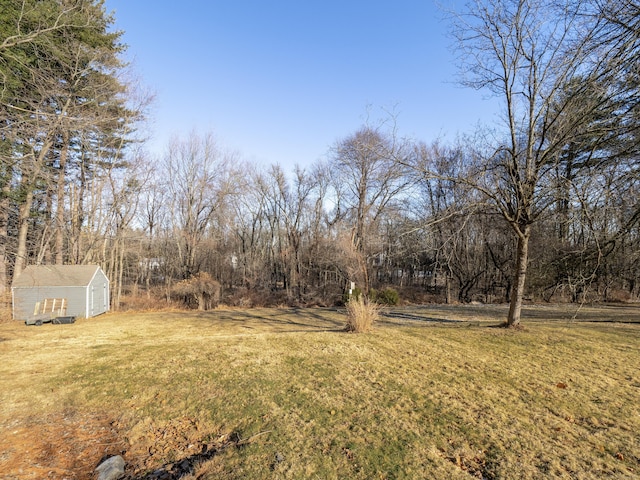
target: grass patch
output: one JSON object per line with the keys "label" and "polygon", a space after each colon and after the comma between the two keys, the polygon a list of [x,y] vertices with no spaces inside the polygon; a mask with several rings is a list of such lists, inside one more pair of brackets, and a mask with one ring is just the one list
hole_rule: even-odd
{"label": "grass patch", "polygon": [[[470,478],[632,478],[640,476],[640,324],[572,322],[564,310],[532,310],[524,332],[490,328],[501,320],[493,309],[432,308],[386,311],[375,330],[366,336],[341,334],[345,313],[332,310],[268,309],[190,313],[113,314],[62,326],[25,327],[17,324],[0,324],[0,432],[8,443],[20,424],[36,430],[44,420],[73,412],[77,419],[96,411],[110,416],[126,447],[125,459],[140,474],[187,457],[201,447],[234,438],[236,447],[226,448],[200,464],[192,478]],[[21,476],[8,468],[18,455],[29,456],[13,445],[14,457],[0,455],[0,470]],[[629,309],[623,318],[638,321],[637,310]]]}

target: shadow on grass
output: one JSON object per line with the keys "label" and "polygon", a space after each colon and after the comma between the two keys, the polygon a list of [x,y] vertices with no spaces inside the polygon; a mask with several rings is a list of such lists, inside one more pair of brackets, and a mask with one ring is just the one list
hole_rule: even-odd
{"label": "shadow on grass", "polygon": [[404,320],[418,322],[423,322],[441,324],[459,324],[468,323],[468,321],[442,318],[420,315],[413,313],[408,313],[396,311],[390,311],[388,312],[382,312],[381,315],[383,317],[398,320]]}
{"label": "shadow on grass", "polygon": [[[607,323],[617,323],[636,324],[640,323],[640,305],[629,304],[617,305],[608,304],[602,305],[548,304],[534,304],[522,306],[522,322],[532,322],[543,321]],[[430,305],[400,308],[400,314],[406,316],[415,316],[417,321],[422,317],[432,319],[440,323],[457,322],[475,323],[480,322],[503,323],[507,318],[509,306],[505,304],[463,304],[459,305]]]}
{"label": "shadow on grass", "polygon": [[[205,312],[188,312],[168,315],[163,319],[168,320],[178,317],[189,322],[198,329],[206,329],[208,334],[219,335],[236,335],[272,333],[295,333],[344,332],[347,320],[345,310],[340,308],[276,308],[218,309]],[[378,324],[386,326],[402,327],[431,326],[499,326],[505,323],[508,311],[508,305],[475,305],[429,305],[387,308],[382,310]],[[562,322],[619,323],[636,324],[640,323],[640,306],[592,306],[579,308],[575,305],[528,305],[523,308],[522,317],[523,324],[539,322]]]}
{"label": "shadow on grass", "polygon": [[338,332],[343,330],[346,324],[346,319],[337,308],[255,308],[254,309],[232,310],[217,310],[189,315],[199,322],[206,321],[212,327],[218,326],[248,333],[254,330],[261,333],[269,332],[274,333],[330,332]]}

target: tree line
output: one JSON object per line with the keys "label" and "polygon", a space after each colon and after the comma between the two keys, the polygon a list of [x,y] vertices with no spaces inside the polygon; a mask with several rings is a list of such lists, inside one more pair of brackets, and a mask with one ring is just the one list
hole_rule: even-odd
{"label": "tree line", "polygon": [[410,301],[510,302],[509,324],[518,325],[523,300],[604,301],[638,299],[640,268],[638,170],[640,4],[632,1],[567,1],[477,0],[451,18],[463,84],[498,97],[503,107],[499,122],[450,142],[409,139],[399,136],[395,117],[367,123],[336,141],[324,160],[286,172],[279,165],[257,166],[222,148],[213,134],[193,134],[170,141],[161,158],[147,158],[139,133],[150,97],[140,93],[121,58],[124,48],[102,1],[60,0],[9,0],[0,15],[0,159],[0,290],[4,291],[28,263],[101,264],[111,279],[113,307],[117,309],[127,294],[170,299],[194,293],[201,309],[212,305],[202,295],[221,286],[223,301],[238,305],[280,304],[327,305],[341,301],[352,285],[369,296],[393,287]]}

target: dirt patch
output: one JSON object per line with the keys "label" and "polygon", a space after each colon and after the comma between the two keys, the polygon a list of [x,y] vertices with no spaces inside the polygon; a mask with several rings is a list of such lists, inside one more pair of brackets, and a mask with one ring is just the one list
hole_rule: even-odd
{"label": "dirt patch", "polygon": [[191,418],[179,418],[164,422],[156,422],[149,418],[141,421],[130,428],[125,423],[104,415],[73,412],[65,412],[37,418],[17,420],[0,425],[0,431],[6,432],[0,438],[0,470],[5,480],[48,479],[82,480],[95,477],[95,468],[105,459],[114,455],[122,455],[126,463],[126,479],[173,479],[194,471],[198,465],[212,457],[219,451],[231,445],[237,445],[239,439],[232,434],[225,435],[215,434],[206,426]]}
{"label": "dirt patch", "polygon": [[218,451],[238,442],[235,434],[219,434],[203,423],[195,419],[187,417],[183,417],[163,422],[157,422],[150,418],[145,419],[134,425],[127,434],[129,449],[124,456],[127,466],[127,478],[132,479],[168,479],[179,478],[183,475],[194,471],[198,464],[214,456]]}
{"label": "dirt patch", "polygon": [[0,427],[4,433],[0,436],[0,469],[3,474],[3,478],[8,480],[37,479],[83,479],[92,478],[95,469],[102,458],[121,453],[126,449],[126,443],[120,437],[110,418],[99,414],[83,414],[76,412],[63,412],[42,417],[23,420],[15,420]]}

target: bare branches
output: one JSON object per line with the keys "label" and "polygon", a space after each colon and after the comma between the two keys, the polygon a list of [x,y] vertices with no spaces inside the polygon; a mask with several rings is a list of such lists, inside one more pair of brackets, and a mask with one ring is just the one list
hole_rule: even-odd
{"label": "bare branches", "polygon": [[351,235],[352,250],[359,253],[360,281],[366,293],[369,289],[369,270],[367,264],[367,255],[371,255],[370,246],[371,237],[377,227],[380,217],[390,209],[392,205],[407,188],[411,181],[407,175],[405,165],[411,152],[409,145],[398,138],[394,129],[389,132],[370,126],[364,126],[354,134],[340,141],[335,145],[331,168],[337,192],[342,193],[341,203],[347,210],[348,220],[352,228]]}
{"label": "bare branches", "polygon": [[[488,90],[503,100],[505,124],[504,139],[491,148],[475,149],[467,176],[458,181],[467,184],[485,196],[510,225],[518,240],[515,287],[508,323],[512,325],[518,324],[528,260],[528,245],[531,228],[554,203],[558,190],[554,175],[563,168],[567,171],[566,178],[576,180],[582,171],[590,172],[596,152],[604,150],[619,133],[615,81],[618,66],[600,58],[611,58],[613,45],[595,40],[602,37],[602,16],[594,15],[589,1],[554,1],[532,2],[525,0],[475,0],[465,13],[456,17],[454,27],[462,53],[463,61],[460,67],[472,75],[462,80],[464,85]],[[579,149],[584,157],[577,157]]]}

